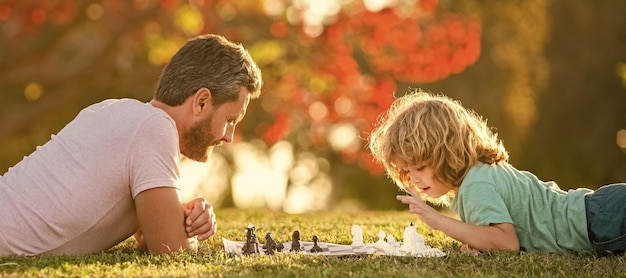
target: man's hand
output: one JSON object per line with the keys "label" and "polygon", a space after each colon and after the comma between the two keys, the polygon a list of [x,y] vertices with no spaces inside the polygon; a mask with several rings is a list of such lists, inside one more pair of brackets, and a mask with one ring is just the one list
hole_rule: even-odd
{"label": "man's hand", "polygon": [[211,236],[215,234],[217,226],[216,223],[216,218],[211,205],[206,202],[203,198],[197,198],[192,201],[187,203],[183,206],[185,217],[185,227],[188,237],[192,237],[197,236],[198,241],[202,241],[207,239]]}

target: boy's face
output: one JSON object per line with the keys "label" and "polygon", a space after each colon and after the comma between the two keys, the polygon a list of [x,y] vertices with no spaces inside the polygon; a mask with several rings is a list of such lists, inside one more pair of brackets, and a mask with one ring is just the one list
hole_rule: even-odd
{"label": "boy's face", "polygon": [[427,195],[432,198],[438,198],[444,195],[450,191],[450,187],[445,186],[444,184],[438,181],[434,177],[434,168],[427,166],[411,166],[404,169],[407,173],[410,182],[414,187],[419,189],[423,193]]}

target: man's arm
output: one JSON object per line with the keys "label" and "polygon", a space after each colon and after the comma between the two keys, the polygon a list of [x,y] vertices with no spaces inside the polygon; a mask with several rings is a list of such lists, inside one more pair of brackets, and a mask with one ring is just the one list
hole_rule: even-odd
{"label": "man's arm", "polygon": [[186,250],[197,251],[197,246],[189,242],[185,229],[185,225],[184,221],[185,217],[183,208],[175,188],[169,187],[158,187],[141,192],[135,198],[135,204],[140,226],[146,247],[152,252],[161,253],[168,253],[177,252],[181,250]]}

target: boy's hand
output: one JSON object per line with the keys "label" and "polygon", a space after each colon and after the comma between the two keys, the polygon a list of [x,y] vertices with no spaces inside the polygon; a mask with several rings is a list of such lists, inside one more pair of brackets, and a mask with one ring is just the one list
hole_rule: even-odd
{"label": "boy's hand", "polygon": [[433,208],[424,202],[417,191],[411,187],[406,187],[407,191],[410,195],[397,195],[396,198],[403,203],[409,205],[409,212],[416,214],[420,219],[423,222],[429,226],[434,229],[438,229],[438,223],[442,215]]}
{"label": "boy's hand", "polygon": [[216,218],[211,205],[206,202],[203,198],[198,198],[184,205],[185,223],[185,227],[188,237],[192,237],[197,236],[198,241],[202,241],[207,239],[211,236],[215,234],[217,226],[216,223]]}
{"label": "boy's hand", "polygon": [[466,244],[463,244],[463,245],[460,250],[461,250],[461,252],[475,256],[479,256],[480,255],[480,251],[470,247]]}

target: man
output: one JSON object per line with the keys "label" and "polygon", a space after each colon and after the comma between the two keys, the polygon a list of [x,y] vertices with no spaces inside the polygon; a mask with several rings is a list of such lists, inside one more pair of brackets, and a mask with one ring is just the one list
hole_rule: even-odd
{"label": "man", "polygon": [[262,84],[261,71],[243,47],[216,35],[205,35],[191,39],[172,58],[161,74],[153,99],[148,104],[129,99],[106,100],[83,109],[73,120],[48,142],[10,169],[0,179],[0,255],[40,255],[93,253],[103,251],[134,235],[139,246],[158,253],[168,253],[183,250],[197,250],[197,241],[205,240],[216,232],[216,222],[212,207],[201,198],[182,204],[175,186],[179,173],[179,153],[197,161],[206,161],[212,147],[232,142],[235,126],[243,119],[250,99],[259,97]]}

